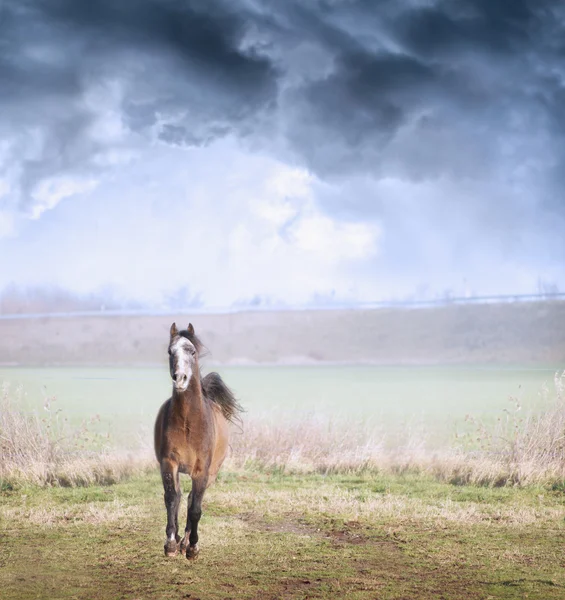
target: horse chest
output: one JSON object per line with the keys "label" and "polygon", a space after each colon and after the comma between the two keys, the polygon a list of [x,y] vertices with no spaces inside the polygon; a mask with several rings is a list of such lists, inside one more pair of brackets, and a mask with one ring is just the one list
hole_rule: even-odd
{"label": "horse chest", "polygon": [[206,462],[206,458],[210,453],[213,440],[212,440],[188,429],[184,430],[177,430],[174,435],[169,436],[169,442],[166,454],[178,464],[179,471],[186,474],[195,475],[202,471],[203,466]]}

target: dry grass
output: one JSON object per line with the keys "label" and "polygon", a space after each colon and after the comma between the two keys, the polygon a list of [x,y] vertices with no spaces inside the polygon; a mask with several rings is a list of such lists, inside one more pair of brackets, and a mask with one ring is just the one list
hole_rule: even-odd
{"label": "dry grass", "polygon": [[50,504],[30,507],[26,506],[24,495],[22,505],[15,507],[6,507],[2,509],[3,522],[8,524],[15,520],[23,520],[29,524],[34,524],[43,527],[50,527],[66,525],[87,524],[97,525],[131,521],[145,516],[144,507],[126,504],[118,499],[104,503],[97,501],[81,504]]}
{"label": "dry grass", "polygon": [[26,465],[9,463],[3,459],[0,471],[0,480],[5,485],[24,482],[39,485],[51,485],[67,487],[87,486],[96,484],[107,485],[114,484],[131,476],[154,468],[154,461],[148,460],[140,460],[139,458],[106,451],[95,456],[89,455],[84,457],[72,456],[59,460],[48,462],[39,459],[31,461]]}
{"label": "dry grass", "polygon": [[[469,417],[472,433],[455,441],[451,446],[433,447],[417,428],[394,434],[359,423],[334,423],[319,418],[295,424],[247,420],[242,431],[234,430],[231,456],[225,465],[228,470],[254,470],[293,473],[346,473],[379,472],[398,474],[409,472],[427,474],[438,480],[451,483],[496,486],[533,484],[562,487],[565,483],[565,373],[555,376],[555,390],[543,390],[544,410],[523,416],[519,402],[512,398],[514,408],[492,425]],[[148,448],[130,455],[107,446],[104,438],[93,433],[85,421],[80,428],[70,429],[58,412],[52,410],[50,398],[45,401],[45,417],[23,411],[18,404],[18,394],[5,386],[0,397],[0,481],[24,481],[41,485],[74,486],[115,483],[135,473],[154,468],[155,463]]]}
{"label": "dry grass", "polygon": [[[492,425],[470,417],[467,418],[474,426],[474,440],[479,447],[473,452],[460,453],[451,463],[446,480],[457,482],[484,483],[497,485],[516,484],[520,485],[535,484],[552,484],[562,486],[565,482],[565,372],[555,374],[553,391],[546,387],[541,390],[543,410],[523,414],[518,398],[509,398],[514,408],[509,410]],[[435,474],[441,476],[441,472]]]}
{"label": "dry grass", "polygon": [[513,411],[508,411],[493,424],[468,417],[473,432],[454,441],[451,446],[438,447],[430,444],[423,432],[415,428],[400,432],[389,432],[353,422],[338,425],[322,420],[312,420],[291,426],[287,423],[247,422],[243,433],[233,436],[233,452],[228,466],[238,469],[254,468],[295,473],[352,473],[368,471],[395,473],[413,472],[430,474],[436,479],[456,484],[468,483],[493,486],[538,484],[549,485],[563,485],[565,481],[565,373],[555,375],[554,390],[542,389],[543,410],[522,416],[521,405],[512,397]]}
{"label": "dry grass", "polygon": [[225,509],[231,508],[239,514],[268,521],[285,516],[291,523],[294,515],[300,515],[305,519],[323,516],[328,519],[341,519],[354,527],[359,521],[372,522],[388,522],[400,525],[417,522],[437,526],[443,523],[463,524],[468,525],[479,524],[487,526],[503,524],[509,526],[518,527],[541,522],[554,522],[563,518],[563,507],[552,505],[544,505],[543,495],[539,499],[538,504],[532,505],[520,504],[494,504],[484,500],[459,502],[447,497],[434,498],[413,496],[386,491],[378,493],[368,491],[362,486],[358,489],[336,489],[335,483],[331,482],[321,482],[314,487],[297,487],[293,489],[274,489],[266,486],[251,496],[244,485],[239,490],[217,488],[213,491],[215,500]]}
{"label": "dry grass", "polygon": [[97,417],[82,423],[80,427],[72,427],[62,418],[59,411],[52,408],[52,397],[44,400],[44,416],[21,409],[22,389],[12,390],[4,383],[0,395],[0,482],[7,486],[16,481],[42,485],[79,486],[115,483],[153,465],[146,453],[135,457],[107,446],[103,437],[92,430],[90,426]]}

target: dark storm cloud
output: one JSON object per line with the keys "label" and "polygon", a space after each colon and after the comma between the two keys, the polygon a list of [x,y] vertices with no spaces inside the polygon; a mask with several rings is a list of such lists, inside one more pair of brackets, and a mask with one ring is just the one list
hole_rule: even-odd
{"label": "dark storm cloud", "polygon": [[[215,115],[212,107],[208,116],[236,121],[262,106],[274,96],[275,74],[269,61],[250,49],[244,52],[240,46],[246,30],[246,22],[226,3],[202,3],[179,0],[159,0],[140,2],[136,0],[127,0],[117,3],[110,0],[92,3],[67,1],[52,2],[48,17],[72,31],[77,31],[88,40],[88,51],[104,57],[110,61],[124,52],[139,50],[141,60],[155,53],[163,58],[164,75],[146,70],[144,74],[156,83],[155,96],[147,103],[154,114],[168,104],[182,109],[184,100],[191,100],[186,88],[192,86],[211,104],[219,103],[223,113]],[[229,97],[229,102],[222,102],[222,96]]]}
{"label": "dark storm cloud", "polygon": [[526,48],[540,32],[537,27],[543,26],[543,20],[547,15],[552,3],[544,0],[537,2],[530,0],[476,0],[472,2],[453,1],[449,2],[444,1],[432,6],[428,5],[409,12],[401,16],[394,25],[408,47],[421,54],[429,56],[445,56],[453,51],[458,52],[465,50],[492,53],[523,53]]}
{"label": "dark storm cloud", "polygon": [[[547,88],[538,71],[548,26],[555,17],[548,2],[460,2],[454,1],[395,9],[386,1],[381,12],[375,9],[375,3],[359,2],[337,3],[319,12],[319,18],[325,21],[325,29],[342,29],[343,45],[330,45],[337,35],[319,37],[333,57],[333,69],[328,76],[296,87],[290,96],[294,119],[301,127],[288,126],[297,147],[307,148],[307,158],[315,168],[333,170],[358,166],[365,172],[370,164],[385,171],[400,169],[403,176],[422,176],[418,161],[410,158],[410,148],[399,148],[396,136],[400,130],[409,128],[414,134],[409,143],[448,128],[454,133],[454,145],[459,144],[479,157],[492,152],[498,136],[504,137],[513,132],[527,134],[527,121],[532,113],[544,115],[547,111],[536,94]],[[457,158],[453,164],[442,155],[440,164],[430,170],[431,177],[453,169],[461,176],[461,164]],[[332,148],[320,150],[320,138],[334,140]],[[466,161],[470,176],[475,174],[475,161]],[[399,150],[408,152],[406,159],[395,157]],[[523,115],[526,121],[522,125],[513,121]],[[552,60],[557,63],[559,56],[555,53]]]}
{"label": "dark storm cloud", "polygon": [[[205,145],[229,133],[258,140],[266,153],[291,152],[322,178],[367,176],[376,179],[391,177],[409,181],[449,180],[467,188],[461,203],[474,191],[477,203],[502,203],[501,212],[515,207],[514,221],[519,224],[539,205],[563,216],[564,130],[564,10],[558,0],[454,0],[397,2],[392,0],[325,1],[276,3],[257,0],[206,3],[186,0],[136,0],[81,2],[74,0],[14,1],[3,4],[0,20],[0,125],[22,157],[14,168],[24,202],[29,202],[36,184],[51,174],[97,172],[103,155],[116,143],[96,136],[97,105],[83,99],[94,85],[118,81],[120,118],[130,134],[152,136],[170,145]],[[384,206],[368,192],[350,204],[359,216]],[[439,199],[437,210],[457,197]]]}
{"label": "dark storm cloud", "polygon": [[136,134],[152,132],[157,138],[172,144],[202,144],[231,131],[244,132],[250,128],[244,123],[276,100],[276,73],[269,60],[257,54],[253,47],[242,48],[248,22],[225,3],[205,4],[180,0],[77,2],[73,0],[18,1],[3,3],[0,9],[0,132],[13,148],[13,163],[1,166],[12,173],[14,192],[23,207],[32,202],[33,189],[48,176],[97,174],[104,155],[115,141],[101,139],[96,134],[98,105],[84,100],[92,87],[118,83],[121,96],[119,108],[123,124]]}
{"label": "dark storm cloud", "polygon": [[565,78],[563,29],[565,24],[565,8],[557,1],[514,0],[461,2],[449,0],[430,3],[318,2],[307,20],[302,14],[295,20],[299,29],[308,20],[319,44],[331,58],[319,78],[312,72],[283,90],[280,102],[285,131],[295,150],[309,166],[325,178],[339,179],[371,176],[375,180],[390,178],[436,185],[435,194],[426,196],[424,212],[420,207],[395,201],[369,186],[359,196],[352,191],[331,203],[331,210],[362,217],[377,216],[403,239],[408,222],[418,213],[419,225],[409,236],[414,247],[433,236],[451,239],[445,246],[455,252],[468,234],[474,253],[494,239],[499,246],[527,260],[543,252],[557,264],[565,259],[565,198],[563,190],[565,168],[564,107]]}

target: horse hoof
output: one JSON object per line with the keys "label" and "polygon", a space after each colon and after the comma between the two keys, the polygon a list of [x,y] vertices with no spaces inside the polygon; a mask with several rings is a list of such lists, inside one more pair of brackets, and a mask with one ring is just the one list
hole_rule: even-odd
{"label": "horse hoof", "polygon": [[188,542],[183,539],[180,544],[180,552],[183,554],[185,554],[187,550],[188,546]]}
{"label": "horse hoof", "polygon": [[198,545],[199,544],[197,544],[193,546],[189,546],[186,552],[186,558],[189,560],[194,560],[197,558],[200,551]]}
{"label": "horse hoof", "polygon": [[177,555],[179,551],[177,542],[175,541],[167,541],[167,542],[164,546],[164,548],[165,556],[169,557],[173,557]]}

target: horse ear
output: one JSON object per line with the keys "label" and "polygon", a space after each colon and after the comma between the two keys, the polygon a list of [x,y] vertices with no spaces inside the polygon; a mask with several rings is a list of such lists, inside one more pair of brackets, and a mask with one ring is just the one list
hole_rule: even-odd
{"label": "horse ear", "polygon": [[172,323],[170,330],[170,334],[171,338],[176,337],[174,336],[178,335],[178,332],[175,321]]}
{"label": "horse ear", "polygon": [[193,325],[190,322],[187,328],[188,334],[192,336],[195,334]]}

